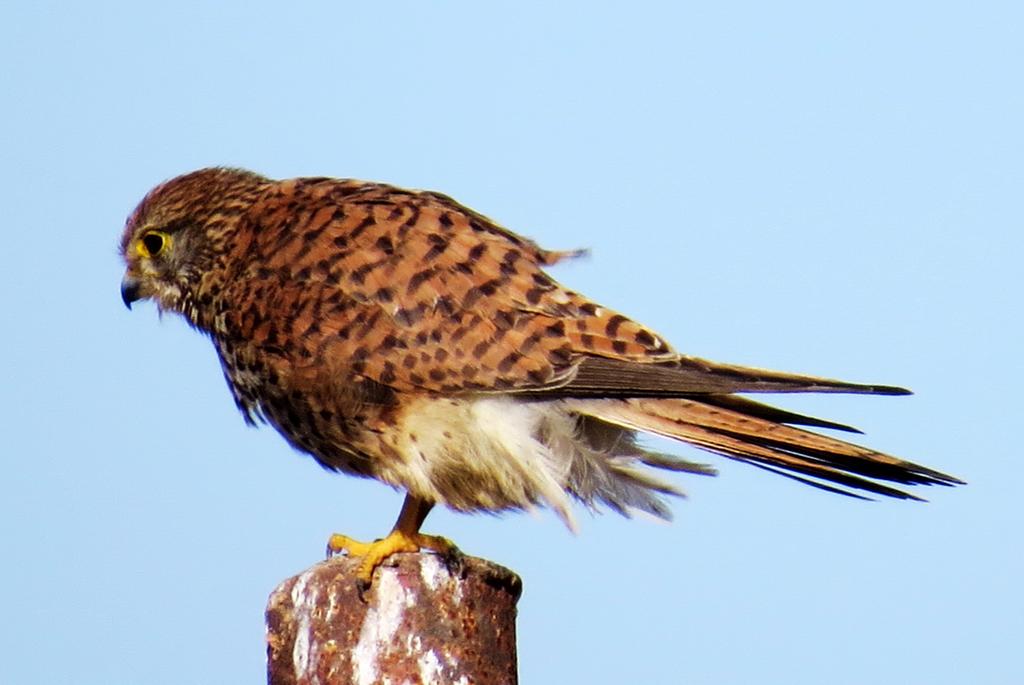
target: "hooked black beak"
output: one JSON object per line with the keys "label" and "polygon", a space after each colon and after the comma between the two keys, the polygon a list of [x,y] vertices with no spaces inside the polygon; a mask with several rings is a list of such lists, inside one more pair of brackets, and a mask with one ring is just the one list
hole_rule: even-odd
{"label": "hooked black beak", "polygon": [[137,280],[130,275],[126,275],[121,282],[121,293],[122,299],[126,307],[130,310],[133,302],[140,299],[140,286]]}

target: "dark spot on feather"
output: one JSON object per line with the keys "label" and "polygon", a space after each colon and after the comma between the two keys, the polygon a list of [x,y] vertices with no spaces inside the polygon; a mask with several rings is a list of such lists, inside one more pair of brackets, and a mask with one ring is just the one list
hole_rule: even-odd
{"label": "dark spot on feather", "polygon": [[410,279],[406,291],[408,295],[412,295],[427,281],[436,273],[436,269],[432,267],[416,272]]}
{"label": "dark spot on feather", "polygon": [[565,325],[563,321],[559,320],[545,328],[545,334],[550,337],[560,337],[565,335]]}
{"label": "dark spot on feather", "polygon": [[588,334],[584,334],[580,336],[581,343],[585,348],[592,349],[594,346],[594,339],[593,335]]}
{"label": "dark spot on feather", "polygon": [[473,348],[472,352],[473,358],[479,359],[483,357],[491,346],[491,341],[485,340],[480,342]]}
{"label": "dark spot on feather", "polygon": [[365,282],[366,276],[371,272],[385,263],[384,259],[376,262],[369,262],[360,266],[351,273],[349,277],[354,284],[361,285]]}
{"label": "dark spot on feather", "polygon": [[506,378],[498,377],[493,380],[492,385],[494,389],[502,390],[511,388],[513,384],[511,380]]}
{"label": "dark spot on feather", "polygon": [[411,354],[407,354],[403,361],[403,366],[407,369],[411,369],[415,367],[417,362],[415,355]]}
{"label": "dark spot on feather", "polygon": [[426,344],[428,340],[428,332],[422,331],[416,334],[416,343],[421,346]]}
{"label": "dark spot on feather", "polygon": [[486,296],[491,296],[495,294],[502,281],[498,279],[492,279],[479,286],[480,291]]}
{"label": "dark spot on feather", "polygon": [[498,310],[493,316],[492,320],[495,326],[499,330],[504,330],[511,329],[515,323],[514,315],[510,312],[503,310]]}
{"label": "dark spot on feather", "polygon": [[448,358],[449,354],[446,349],[442,348],[438,348],[434,354],[434,358],[438,363],[442,363]]}
{"label": "dark spot on feather", "polygon": [[548,381],[549,375],[547,372],[549,370],[547,366],[542,369],[532,369],[527,372],[527,376],[532,383],[539,385],[543,385]]}
{"label": "dark spot on feather", "polygon": [[464,364],[461,370],[461,375],[466,378],[471,378],[478,373],[478,367],[470,364]]}
{"label": "dark spot on feather", "polygon": [[435,311],[441,312],[444,316],[453,316],[455,312],[455,307],[451,297],[447,296],[443,296],[438,298],[435,304]]}
{"label": "dark spot on feather", "polygon": [[442,381],[447,375],[445,371],[441,369],[433,368],[428,373],[430,379],[436,382]]}
{"label": "dark spot on feather", "polygon": [[480,259],[485,253],[487,249],[487,245],[484,243],[479,243],[472,248],[471,248],[468,254],[468,259],[475,261]]}
{"label": "dark spot on feather", "polygon": [[420,209],[418,205],[409,205],[409,209],[411,210],[409,215],[403,223],[402,227],[407,229],[415,225],[419,218],[420,214]]}
{"label": "dark spot on feather", "polygon": [[355,240],[370,227],[376,224],[376,220],[371,211],[367,215],[349,234],[350,239]]}
{"label": "dark spot on feather", "polygon": [[396,376],[394,366],[391,362],[385,362],[380,375],[380,381],[385,384],[391,384],[396,380]]}
{"label": "dark spot on feather", "polygon": [[545,291],[540,288],[535,287],[528,290],[525,294],[528,303],[535,305],[539,303]]}
{"label": "dark spot on feather", "polygon": [[363,339],[374,327],[379,318],[383,312],[379,309],[376,309],[369,317],[366,321],[356,333],[356,339]]}
{"label": "dark spot on feather", "polygon": [[533,282],[538,286],[550,288],[552,286],[553,282],[551,278],[542,272],[535,272],[532,276]]}
{"label": "dark spot on feather", "polygon": [[451,217],[448,212],[442,212],[438,218],[438,221],[440,225],[446,228],[450,228],[453,224],[453,221]]}
{"label": "dark spot on feather", "polygon": [[348,238],[344,236],[338,236],[333,239],[333,243],[336,247],[341,248],[345,248],[348,244]]}
{"label": "dark spot on feather", "polygon": [[614,351],[618,354],[625,354],[627,349],[627,343],[621,340],[616,340],[612,342],[612,347]]}
{"label": "dark spot on feather", "polygon": [[396,322],[406,326],[410,326],[414,324],[422,318],[424,310],[424,305],[421,304],[414,308],[399,308],[393,315]]}
{"label": "dark spot on feather", "polygon": [[[368,378],[363,378],[359,384],[359,388],[364,402],[372,404],[383,405],[393,405],[395,401],[395,392],[389,387]],[[357,418],[356,422],[361,422]],[[361,420],[365,423],[365,418]]]}
{"label": "dark spot on feather", "polygon": [[525,355],[536,346],[540,339],[540,335],[538,333],[534,333],[527,338],[523,343],[520,348],[520,352]]}
{"label": "dark spot on feather", "polygon": [[454,270],[464,274],[471,275],[474,273],[472,263],[464,261],[462,262],[457,262],[453,267]]}
{"label": "dark spot on feather", "polygon": [[470,308],[484,296],[484,294],[480,287],[474,286],[467,291],[462,303],[464,308]]}
{"label": "dark spot on feather", "polygon": [[597,313],[597,307],[594,303],[586,302],[580,306],[580,311],[588,315],[592,316]]}
{"label": "dark spot on feather", "polygon": [[627,321],[626,317],[619,314],[614,314],[608,321],[605,328],[606,337],[612,338],[616,337],[621,324]]}
{"label": "dark spot on feather", "polygon": [[637,343],[648,347],[656,345],[656,340],[652,334],[645,330],[642,329],[635,334],[634,339]]}
{"label": "dark spot on feather", "polygon": [[573,349],[567,344],[554,349],[549,352],[549,357],[561,365],[565,365],[570,363],[573,357]]}
{"label": "dark spot on feather", "polygon": [[394,291],[390,288],[385,287],[380,289],[379,289],[375,295],[375,298],[380,302],[391,302],[394,298]]}
{"label": "dark spot on feather", "polygon": [[394,246],[392,240],[387,236],[381,236],[376,240],[375,246],[386,254],[389,255],[393,254],[394,250]]}
{"label": "dark spot on feather", "polygon": [[447,242],[442,243],[435,243],[424,256],[423,261],[432,261],[444,253],[447,248]]}
{"label": "dark spot on feather", "polygon": [[418,374],[414,373],[410,373],[409,378],[411,382],[415,385],[421,386],[425,384],[426,379],[422,376]]}
{"label": "dark spot on feather", "polygon": [[513,351],[500,361],[497,368],[502,373],[506,373],[512,369],[516,362],[522,358],[522,354],[517,351]]}
{"label": "dark spot on feather", "polygon": [[400,347],[403,348],[407,347],[403,341],[393,334],[388,334],[381,343],[380,348],[381,349],[387,350]]}

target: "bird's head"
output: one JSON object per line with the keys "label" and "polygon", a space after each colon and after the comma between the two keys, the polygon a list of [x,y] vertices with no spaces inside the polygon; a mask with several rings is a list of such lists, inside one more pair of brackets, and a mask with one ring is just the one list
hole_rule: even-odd
{"label": "bird's head", "polygon": [[140,299],[153,299],[160,309],[180,312],[195,322],[194,312],[189,311],[206,275],[214,269],[218,257],[228,250],[236,226],[253,201],[268,187],[269,180],[252,172],[221,168],[209,168],[183,175],[161,184],[148,193],[128,218],[120,243],[120,251],[126,263],[126,270],[121,285],[122,298],[127,306]]}

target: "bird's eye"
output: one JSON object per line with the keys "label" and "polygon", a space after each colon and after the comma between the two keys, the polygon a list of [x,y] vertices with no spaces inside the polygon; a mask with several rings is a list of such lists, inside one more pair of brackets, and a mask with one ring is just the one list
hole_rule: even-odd
{"label": "bird's eye", "polygon": [[137,249],[140,255],[147,257],[154,257],[158,256],[166,250],[170,243],[170,236],[162,231],[148,231],[139,240],[137,244]]}

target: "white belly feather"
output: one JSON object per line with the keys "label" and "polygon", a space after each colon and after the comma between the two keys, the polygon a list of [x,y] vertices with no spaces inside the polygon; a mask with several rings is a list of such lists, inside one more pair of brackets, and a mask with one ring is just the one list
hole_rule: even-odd
{"label": "white belly feather", "polygon": [[653,477],[642,463],[678,470],[706,471],[699,466],[664,455],[651,453],[637,446],[634,431],[607,423],[572,400],[526,400],[511,396],[481,396],[461,398],[424,398],[409,404],[384,441],[398,457],[382,462],[378,477],[419,497],[462,511],[495,511],[550,506],[571,530],[576,528],[569,501],[574,497],[593,509],[599,501],[624,514],[641,509],[666,519],[671,515],[658,493],[681,494],[675,487]]}

